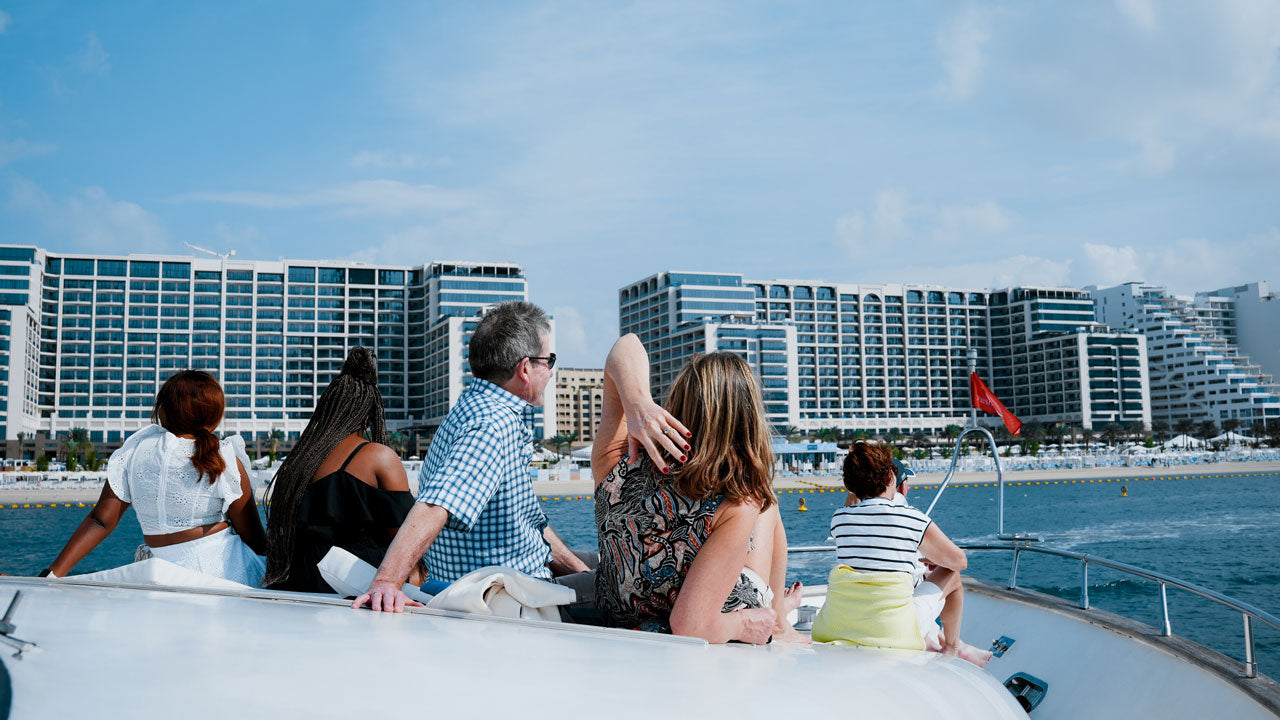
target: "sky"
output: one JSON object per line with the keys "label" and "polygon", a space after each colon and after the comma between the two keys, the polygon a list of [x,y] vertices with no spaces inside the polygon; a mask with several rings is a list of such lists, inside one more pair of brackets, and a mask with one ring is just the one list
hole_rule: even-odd
{"label": "sky", "polygon": [[0,239],[66,252],[189,252],[184,242],[249,259],[348,259],[416,265],[437,260],[510,261],[525,266],[532,300],[554,313],[561,365],[598,368],[618,332],[617,289],[665,269],[739,272],[751,281],[783,278],[872,283],[929,283],[980,288],[1025,284],[1087,286],[1143,280],[1183,293],[1280,278],[1280,3],[1247,0],[1079,2],[718,2],[244,3],[0,1]]}

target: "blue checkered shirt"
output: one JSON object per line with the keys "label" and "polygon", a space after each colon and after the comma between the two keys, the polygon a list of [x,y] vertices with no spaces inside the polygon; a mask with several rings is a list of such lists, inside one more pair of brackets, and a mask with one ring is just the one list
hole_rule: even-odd
{"label": "blue checkered shirt", "polygon": [[451,582],[480,567],[498,565],[512,568],[536,577],[550,579],[550,547],[542,534],[548,522],[536,498],[528,472],[532,453],[532,432],[522,417],[528,403],[490,382],[475,377],[435,434],[419,477],[418,502],[440,506],[449,512],[449,520],[424,556],[430,578]]}

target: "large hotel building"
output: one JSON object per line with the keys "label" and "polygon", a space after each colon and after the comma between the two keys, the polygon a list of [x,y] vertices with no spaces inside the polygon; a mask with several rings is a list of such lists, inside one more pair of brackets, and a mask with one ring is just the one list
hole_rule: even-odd
{"label": "large hotel building", "polygon": [[[213,257],[132,254],[121,256],[54,253],[34,246],[2,245],[0,255],[0,435],[8,439],[40,433],[52,437],[77,427],[88,430],[92,442],[113,444],[148,421],[158,386],[177,369],[201,368],[218,377],[226,393],[227,409],[222,430],[256,438],[280,429],[290,436],[304,429],[318,396],[338,373],[350,346],[361,345],[375,349],[389,427],[431,430],[441,422],[470,379],[466,348],[477,317],[485,306],[528,296],[523,268],[509,263],[435,262],[413,266],[301,260],[252,261]],[[553,403],[530,416],[537,433],[555,424]]]}
{"label": "large hotel building", "polygon": [[636,332],[650,353],[652,390],[658,398],[666,394],[677,372],[693,354],[724,350],[740,353],[761,379],[766,413],[772,425],[807,430],[825,428],[939,432],[948,425],[964,425],[969,411],[967,351],[977,350],[978,370],[1013,411],[1027,420],[1073,423],[1089,429],[1111,423],[1151,423],[1145,344],[1142,334],[1110,331],[1095,320],[1089,294],[1069,288],[1015,288],[1000,291],[920,285],[878,285],[780,280],[759,283],[732,273],[662,272],[624,287],[619,292],[620,332]]}

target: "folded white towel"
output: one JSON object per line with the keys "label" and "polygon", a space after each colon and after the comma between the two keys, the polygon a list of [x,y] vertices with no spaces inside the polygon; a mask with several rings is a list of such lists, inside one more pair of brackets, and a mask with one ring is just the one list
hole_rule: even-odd
{"label": "folded white towel", "polygon": [[486,614],[503,617],[531,619],[560,622],[557,606],[572,604],[576,599],[576,592],[571,588],[544,581],[506,567],[490,566],[475,570],[452,583],[429,603],[428,607]]}
{"label": "folded white towel", "polygon": [[[364,593],[376,576],[377,569],[344,549],[334,546],[317,565],[324,580],[342,597],[355,597]],[[412,585],[406,583],[401,589],[410,599],[426,604],[433,598]]]}
{"label": "folded white towel", "polygon": [[[573,589],[541,580],[515,570],[499,566],[489,566],[472,572],[454,582],[446,589],[434,597],[407,583],[402,589],[411,598],[432,608],[492,615],[502,617],[561,621],[557,606],[571,604],[577,599]],[[341,548],[333,547],[318,565],[323,578],[341,596],[356,596],[362,594],[376,576],[376,568]]]}

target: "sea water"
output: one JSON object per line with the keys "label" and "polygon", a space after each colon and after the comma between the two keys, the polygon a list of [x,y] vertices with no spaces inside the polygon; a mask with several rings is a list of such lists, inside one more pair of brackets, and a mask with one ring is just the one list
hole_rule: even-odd
{"label": "sea water", "polygon": [[[1005,488],[1005,531],[1041,536],[1044,545],[1099,556],[1171,575],[1249,603],[1273,614],[1280,614],[1280,474],[1257,477],[1188,478],[1010,485]],[[0,574],[31,575],[48,565],[89,508],[47,508],[0,509]],[[1240,660],[1243,656],[1243,623],[1239,613],[1171,587],[1168,596],[1173,631]],[[985,486],[953,486],[944,493],[932,515],[939,527],[959,544],[992,541],[996,526],[996,488]],[[1091,605],[1158,627],[1161,622],[1159,588],[1155,583],[1091,565],[1089,573]],[[777,496],[791,546],[825,544],[832,512],[845,501],[843,492],[782,492]],[[1078,601],[1080,593],[1080,569],[1077,561],[1024,553],[1019,566],[1018,585]],[[592,500],[543,500],[551,524],[571,547],[595,548]],[[113,533],[75,569],[79,574],[128,564],[142,536],[131,509]],[[1006,552],[970,552],[968,575],[1003,584],[1009,577],[1011,555]],[[824,552],[791,555],[788,576],[812,585],[824,583],[833,558]],[[1256,655],[1261,673],[1280,678],[1280,632],[1255,624]],[[910,503],[927,508],[936,490],[918,489],[909,494]],[[987,638],[966,638],[977,645]],[[797,510],[802,498],[809,510]]]}

